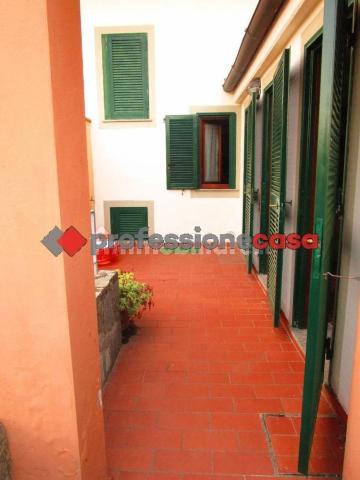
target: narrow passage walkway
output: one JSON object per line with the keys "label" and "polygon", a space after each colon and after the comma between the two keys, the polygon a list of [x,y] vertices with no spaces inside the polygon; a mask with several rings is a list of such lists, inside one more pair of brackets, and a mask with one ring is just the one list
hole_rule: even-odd
{"label": "narrow passage walkway", "polygon": [[[254,276],[247,275],[243,255],[217,254],[195,254],[122,255],[119,263],[110,267],[134,272],[138,278],[153,285],[155,307],[139,321],[140,331],[122,350],[106,389],[104,403],[108,460],[114,480],[224,480],[272,480],[296,473],[304,360],[283,327],[274,330],[266,297]],[[311,464],[312,474],[329,474],[321,479],[328,480],[341,471],[343,451],[344,428],[324,396],[321,403]]]}

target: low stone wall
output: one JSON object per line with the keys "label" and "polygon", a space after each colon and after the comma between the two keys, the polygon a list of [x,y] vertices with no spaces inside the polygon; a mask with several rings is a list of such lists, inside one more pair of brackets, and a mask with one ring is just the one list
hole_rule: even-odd
{"label": "low stone wall", "polygon": [[101,375],[102,385],[104,385],[119,353],[122,343],[121,313],[118,307],[119,292],[118,277],[118,273],[113,271],[107,271],[101,270],[95,278],[97,309],[98,326],[101,367]]}
{"label": "low stone wall", "polygon": [[8,441],[6,432],[4,427],[0,422],[0,480],[11,480],[10,465],[10,454]]}

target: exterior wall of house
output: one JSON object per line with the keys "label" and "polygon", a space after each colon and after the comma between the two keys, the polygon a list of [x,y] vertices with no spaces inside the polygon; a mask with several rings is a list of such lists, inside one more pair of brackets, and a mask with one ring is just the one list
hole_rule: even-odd
{"label": "exterior wall of house", "polygon": [[[282,53],[285,48],[290,48],[290,69],[288,115],[287,158],[286,193],[286,199],[292,201],[292,205],[286,206],[285,233],[289,234],[295,232],[297,228],[298,193],[299,181],[301,117],[302,111],[302,86],[304,47],[307,42],[322,27],[322,6],[319,2],[310,15],[304,15],[303,22],[283,46],[278,55],[266,69],[262,70],[262,63],[258,68],[258,72],[253,71],[253,78],[260,75],[262,94],[257,104],[256,127],[255,178],[255,189],[259,189],[261,196],[262,157],[263,105],[264,91],[271,82]],[[287,319],[291,322],[293,305],[295,262],[295,250],[285,250],[283,261],[283,274],[281,307]],[[260,197],[254,206],[254,234],[260,231]],[[243,120],[245,110],[250,101],[250,97],[237,90],[234,95],[240,100]],[[278,35],[283,34],[283,30],[277,23],[274,27]],[[254,266],[258,271],[259,265],[258,256],[254,255]],[[290,17],[285,9],[282,14],[285,19]],[[289,9],[295,8],[290,1]],[[243,152],[241,152],[242,162],[244,158]],[[262,49],[257,55],[262,56]],[[276,35],[272,40],[276,43]],[[269,34],[272,38],[273,32]]]}
{"label": "exterior wall of house", "polygon": [[[299,2],[289,1],[256,56],[234,94],[241,105],[241,114],[243,120],[245,109],[250,101],[245,90],[248,83],[252,78],[261,77],[262,91],[270,82],[283,49],[290,48],[290,70],[288,116],[286,200],[292,200],[292,206],[286,206],[285,233],[296,232],[297,223],[299,175],[303,77],[304,46],[322,26],[323,16],[322,2]],[[358,93],[360,89],[359,59],[360,51],[358,46],[356,53],[356,65],[354,78],[350,134],[350,138],[346,193],[345,218],[342,259],[342,274],[347,275],[360,272],[359,254],[360,220],[360,210],[359,141],[358,134],[360,122],[359,117],[360,98]],[[342,280],[340,284],[339,305],[334,356],[332,364],[331,384],[343,408],[348,412],[352,375],[357,317],[356,311],[359,297],[359,282]],[[294,292],[295,251],[285,250],[284,257],[281,307],[287,319],[292,323],[293,297],[300,292]],[[262,131],[262,95],[257,106],[255,187],[261,191]],[[254,232],[259,231],[260,219],[260,204],[256,203],[254,209]],[[258,270],[258,257],[254,255],[254,266]],[[310,4],[313,8],[311,14],[306,10]],[[295,11],[302,12],[295,18]]]}
{"label": "exterior wall of house", "polygon": [[95,300],[90,250],[87,246],[72,258],[62,255],[55,257],[39,242],[55,224],[64,230],[73,224],[88,238],[90,230],[80,33],[80,13],[78,3],[71,0],[59,2],[36,1],[30,4],[25,0],[3,4],[0,25],[2,75],[0,80],[1,110],[4,121],[0,132],[1,154],[1,227],[6,234],[1,236],[1,279],[0,416],[8,434],[12,460],[12,480],[62,480],[66,478],[91,480],[107,478],[106,468],[103,415],[99,394],[100,376]]}
{"label": "exterior wall of house", "polygon": [[[100,0],[87,0],[82,2],[82,22],[86,113],[92,120],[92,135],[97,225],[105,225],[104,202],[154,202],[154,229],[159,233],[173,233],[192,232],[195,225],[201,225],[202,232],[225,233],[231,231],[240,233],[242,220],[241,197],[240,144],[237,153],[237,191],[183,191],[166,189],[166,161],[164,116],[174,114],[187,114],[198,111],[236,111],[234,98],[222,90],[221,86],[235,56],[242,37],[256,4],[257,0],[227,0],[220,5],[216,0],[183,1],[171,2],[160,0],[109,1],[105,4]],[[99,49],[99,32],[96,38],[95,28],[105,27],[106,31],[142,25],[153,27],[154,36],[150,40],[150,98],[153,105],[153,114],[150,122],[103,122],[102,116],[101,67],[101,53]],[[238,118],[238,133],[241,126]],[[206,22],[202,21],[206,14]]]}
{"label": "exterior wall of house", "polygon": [[[360,36],[358,30],[354,54],[354,69],[352,103],[350,119],[349,142],[349,147],[347,163],[347,171],[344,225],[341,266],[341,275],[347,276],[360,273],[360,147],[359,133],[360,129]],[[336,340],[332,364],[331,381],[340,401],[348,412],[351,383],[356,336],[358,302],[360,291],[360,281],[345,279],[340,280],[336,329]]]}
{"label": "exterior wall of house", "polygon": [[351,387],[351,392],[350,405],[348,417],[346,437],[345,454],[342,480],[351,480],[360,478],[360,444],[359,440],[360,422],[360,349],[360,305],[358,305],[358,310],[356,334],[355,347],[355,352],[353,366],[353,379]]}

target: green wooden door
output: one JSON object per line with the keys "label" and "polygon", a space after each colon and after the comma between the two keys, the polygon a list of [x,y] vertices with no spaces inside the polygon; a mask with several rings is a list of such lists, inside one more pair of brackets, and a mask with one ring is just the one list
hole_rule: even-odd
{"label": "green wooden door", "polygon": [[341,241],[342,207],[344,192],[343,188],[346,152],[347,122],[350,86],[349,79],[351,60],[351,38],[349,28],[347,0],[327,0],[325,3],[323,37],[323,51],[321,69],[321,84],[319,122],[319,134],[317,152],[317,158],[314,228],[319,237],[319,248],[313,253],[310,289],[310,297],[304,386],[298,471],[307,474],[318,408],[324,376],[325,350],[329,310],[328,303],[334,295],[331,279],[327,278],[326,272],[338,273],[334,268],[334,259],[338,258]]}
{"label": "green wooden door", "polygon": [[[301,144],[298,205],[297,228],[296,232],[302,236],[313,231],[314,217],[317,151],[318,131],[318,123],[320,92],[321,63],[322,47],[322,28],[305,46],[304,71],[304,86],[303,95]],[[311,270],[312,250],[301,248],[296,251],[293,308],[293,326],[297,328],[307,328],[307,322],[309,299]],[[300,291],[303,295],[296,295]]]}
{"label": "green wooden door", "polygon": [[344,187],[348,116],[351,86],[352,42],[352,34],[354,26],[353,16],[355,11],[354,4],[345,0],[327,0],[325,4],[323,38],[323,52],[321,68],[319,131],[317,154],[314,231],[319,237],[319,248],[313,253],[310,289],[310,297],[304,387],[302,410],[298,472],[307,474],[317,414],[324,377],[324,369],[326,348],[327,324],[334,312],[330,305],[336,305],[332,298],[338,296],[331,279],[327,277],[326,272],[339,273],[343,211]]}
{"label": "green wooden door", "polygon": [[[245,134],[244,169],[244,183],[243,206],[243,233],[251,238],[253,233],[253,206],[254,184],[255,145],[256,112],[256,95],[253,93],[251,102],[245,113]],[[250,244],[247,259],[247,265],[248,273],[251,273],[252,269],[252,250]]]}
{"label": "green wooden door", "polygon": [[[285,213],[286,162],[287,154],[287,116],[288,94],[289,70],[289,60],[290,52],[287,48],[282,56],[273,78],[273,115],[272,136],[271,167],[269,205],[269,224],[268,226],[269,236],[280,233],[284,233]],[[268,294],[273,313],[274,326],[278,327],[280,323],[281,291],[283,256],[283,251],[275,249],[269,248],[268,261],[268,276],[267,280]]]}

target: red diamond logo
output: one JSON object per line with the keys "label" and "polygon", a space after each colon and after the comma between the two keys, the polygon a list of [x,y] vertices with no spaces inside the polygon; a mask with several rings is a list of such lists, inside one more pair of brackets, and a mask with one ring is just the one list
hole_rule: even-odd
{"label": "red diamond logo", "polygon": [[57,242],[69,256],[73,256],[87,243],[87,239],[74,227],[70,226],[61,236],[57,241]]}

